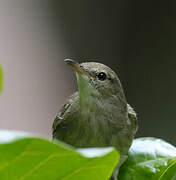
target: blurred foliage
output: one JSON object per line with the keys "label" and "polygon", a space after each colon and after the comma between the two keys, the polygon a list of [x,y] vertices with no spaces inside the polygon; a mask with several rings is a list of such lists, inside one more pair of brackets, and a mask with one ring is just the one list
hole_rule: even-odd
{"label": "blurred foliage", "polygon": [[[119,160],[119,155],[117,151],[112,148],[98,148],[76,149],[59,141],[55,142],[52,142],[48,140],[31,136],[30,134],[10,131],[0,131],[0,179],[7,180],[24,180],[28,179],[33,180],[49,180],[61,179],[76,180],[90,180],[108,180]],[[118,180],[170,180],[175,180],[176,176],[176,148],[163,140],[154,138],[137,138],[133,143],[130,149],[128,158],[124,164],[120,167]]]}
{"label": "blurred foliage", "polygon": [[0,92],[2,92],[2,82],[3,84],[2,80],[3,82],[3,77],[2,66],[0,64]]}
{"label": "blurred foliage", "polygon": [[118,152],[113,148],[98,148],[96,155],[90,157],[90,150],[88,149],[83,151],[79,150],[79,152],[73,148],[60,142],[52,142],[44,139],[33,137],[27,134],[23,134],[7,131],[0,131],[0,179],[5,180],[49,180],[63,179],[72,180],[79,180],[77,179],[92,180],[94,179],[99,180],[105,180],[109,179],[111,175],[114,168],[118,162],[119,158]]}

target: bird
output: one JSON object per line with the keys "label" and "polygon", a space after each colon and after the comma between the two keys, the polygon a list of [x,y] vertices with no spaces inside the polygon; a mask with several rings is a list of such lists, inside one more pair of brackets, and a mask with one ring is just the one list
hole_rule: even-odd
{"label": "bird", "polygon": [[[138,127],[137,115],[131,106],[127,102],[121,83],[116,73],[109,67],[101,63],[95,62],[87,62],[79,63],[72,59],[65,59],[65,63],[70,66],[76,73],[76,75],[78,90],[72,94],[58,112],[54,120],[52,127],[52,135],[54,140],[59,140],[71,145],[77,148],[100,147],[104,147],[111,146],[115,147],[120,154],[121,158],[121,165],[125,158],[127,154],[132,142]],[[117,173],[113,173],[111,179],[116,179]]]}

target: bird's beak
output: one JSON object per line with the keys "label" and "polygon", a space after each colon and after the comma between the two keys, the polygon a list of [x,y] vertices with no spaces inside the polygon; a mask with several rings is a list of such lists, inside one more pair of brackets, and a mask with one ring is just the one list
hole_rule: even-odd
{"label": "bird's beak", "polygon": [[69,59],[65,59],[65,63],[69,65],[78,73],[83,74],[87,76],[89,76],[87,77],[91,80],[94,80],[94,78],[89,72],[85,71],[81,65],[77,62],[75,60]]}

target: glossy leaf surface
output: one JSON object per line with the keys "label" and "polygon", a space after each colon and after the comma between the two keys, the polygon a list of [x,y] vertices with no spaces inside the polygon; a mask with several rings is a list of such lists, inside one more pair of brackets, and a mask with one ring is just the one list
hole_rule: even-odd
{"label": "glossy leaf surface", "polygon": [[157,179],[166,180],[170,180],[170,174],[172,177],[176,176],[175,157],[176,159],[176,148],[168,143],[160,139],[152,138],[139,138],[134,140],[129,152],[129,156],[127,160],[120,169],[119,178],[121,180],[153,180],[159,180]]}

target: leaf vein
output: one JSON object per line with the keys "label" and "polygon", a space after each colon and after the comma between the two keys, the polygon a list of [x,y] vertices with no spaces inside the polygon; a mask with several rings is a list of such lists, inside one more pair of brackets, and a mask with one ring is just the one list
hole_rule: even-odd
{"label": "leaf vein", "polygon": [[176,162],[174,160],[161,174],[161,175],[158,180],[159,180],[163,177],[167,170],[173,166],[175,163],[176,165]]}
{"label": "leaf vein", "polygon": [[25,155],[25,152],[24,152],[32,143],[33,145],[33,141],[29,143],[25,148],[23,152],[21,152],[16,156],[12,159],[11,158],[10,162],[7,163],[4,167],[0,168],[0,172],[1,171],[5,169],[10,166],[10,164],[14,163],[16,161],[20,158]]}
{"label": "leaf vein", "polygon": [[77,154],[70,153],[60,154],[56,153],[58,154],[51,154],[44,159],[39,163],[36,165],[28,172],[22,176],[21,176],[19,180],[23,180],[29,176],[34,172],[40,168],[41,166],[46,164],[46,162],[48,162],[51,158],[55,157],[64,156],[77,155]]}

